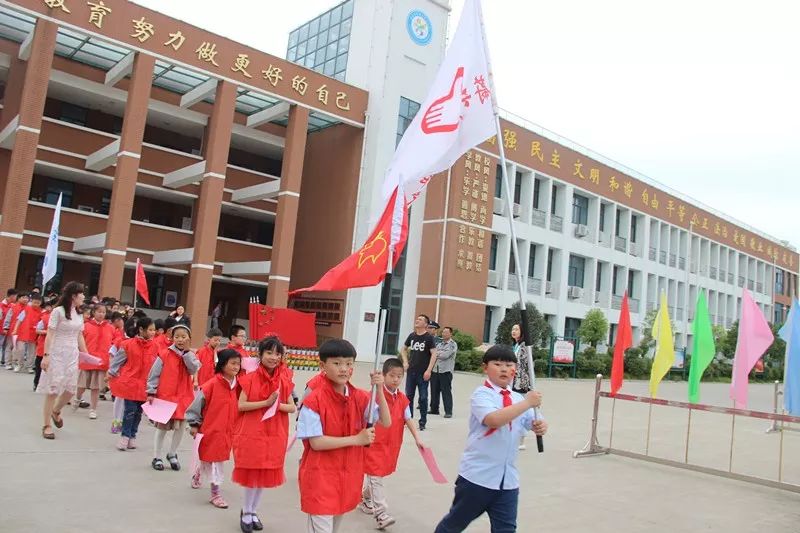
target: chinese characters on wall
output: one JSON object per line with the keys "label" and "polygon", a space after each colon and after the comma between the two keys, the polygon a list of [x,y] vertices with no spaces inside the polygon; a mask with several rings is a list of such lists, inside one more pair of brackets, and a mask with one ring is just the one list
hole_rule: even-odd
{"label": "chinese characters on wall", "polygon": [[458,230],[455,262],[457,270],[476,273],[481,273],[487,269],[488,253],[491,232],[488,228],[491,222],[491,211],[490,202],[494,201],[490,189],[490,175],[493,179],[496,164],[491,157],[475,151],[469,151],[456,164],[460,168],[456,174],[457,186],[454,190],[458,209]]}

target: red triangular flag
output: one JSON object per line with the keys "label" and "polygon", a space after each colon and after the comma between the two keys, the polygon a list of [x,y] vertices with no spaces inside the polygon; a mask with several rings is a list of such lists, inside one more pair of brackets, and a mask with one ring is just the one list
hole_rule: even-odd
{"label": "red triangular flag", "polygon": [[145,275],[142,264],[137,257],[136,273],[135,278],[135,288],[136,292],[140,295],[143,300],[148,306],[150,305],[149,296],[149,292]]}
{"label": "red triangular flag", "polygon": [[393,248],[393,266],[396,265],[407,239],[408,229],[407,204],[402,196],[397,202],[397,188],[389,200],[377,225],[362,247],[350,256],[331,269],[313,286],[294,290],[289,293],[290,297],[302,292],[313,291],[336,291],[351,288],[374,286],[381,282],[386,274],[393,218],[397,220],[395,228],[402,224],[399,238]]}
{"label": "red triangular flag", "polygon": [[625,292],[622,303],[617,331],[617,336],[614,348],[611,375],[611,394],[615,396],[623,384],[624,370],[624,359],[625,351],[632,346],[632,331],[627,292]]}

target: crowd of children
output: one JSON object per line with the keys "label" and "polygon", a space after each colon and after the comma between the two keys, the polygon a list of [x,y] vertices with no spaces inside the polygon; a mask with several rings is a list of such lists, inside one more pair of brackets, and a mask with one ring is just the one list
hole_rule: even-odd
{"label": "crowd of children", "polygon": [[[257,513],[264,489],[281,487],[286,481],[284,464],[289,445],[289,416],[298,411],[296,437],[304,445],[299,470],[300,503],[310,533],[338,532],[344,515],[357,508],[374,517],[377,530],[383,530],[395,523],[386,498],[385,479],[395,471],[406,426],[420,449],[425,447],[411,414],[409,398],[399,389],[404,377],[404,365],[398,357],[385,360],[382,371],[370,373],[371,385],[379,392],[373,396],[351,384],[356,354],[354,346],[344,339],[328,340],[319,349],[320,373],[308,382],[299,407],[292,370],[285,364],[285,348],[275,335],[259,342],[257,370],[245,372],[243,368],[245,329],[234,325],[227,346],[222,347],[222,331],[210,329],[204,346],[196,352],[191,349],[191,327],[172,318],[154,321],[140,312],[129,313],[116,302],[94,302],[84,313],[83,335],[88,353],[96,360],[81,361],[75,409],[80,406],[83,393],[90,390],[89,419],[97,419],[97,402],[108,386],[115,402],[111,433],[122,433],[116,447],[121,451],[134,450],[144,404],[158,400],[177,404],[167,423],[156,423],[151,468],[164,471],[163,449],[168,431],[173,431],[166,459],[172,471],[181,469],[177,451],[186,428],[195,440],[197,457],[190,474],[190,487],[200,488],[204,479],[210,484],[210,504],[221,509],[229,507],[220,490],[225,478],[224,464],[234,455],[232,481],[245,489],[239,519],[241,531],[247,533],[265,528]],[[533,409],[541,404],[541,393],[529,391],[525,396],[512,391],[517,359],[509,347],[495,346],[486,352],[483,363],[487,379],[472,395],[468,442],[460,466],[452,508],[435,529],[437,533],[460,532],[485,511],[489,515],[493,532],[515,532],[519,479],[515,464],[519,439],[529,430],[541,435],[547,431],[547,423],[535,417]],[[52,302],[39,294],[21,295],[11,288],[0,304],[3,327],[0,338],[1,364],[16,371],[34,373],[34,391],[40,377],[40,363]]]}

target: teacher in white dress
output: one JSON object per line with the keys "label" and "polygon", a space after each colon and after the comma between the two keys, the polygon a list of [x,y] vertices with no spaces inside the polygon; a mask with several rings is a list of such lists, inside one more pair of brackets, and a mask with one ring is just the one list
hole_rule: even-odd
{"label": "teacher in white dress", "polygon": [[83,285],[77,282],[68,282],[64,288],[56,307],[52,311],[47,328],[44,353],[41,365],[43,371],[37,391],[46,394],[43,411],[44,423],[42,430],[43,438],[50,440],[55,438],[51,423],[57,428],[63,428],[62,408],[67,405],[76,391],[79,373],[78,366],[79,352],[87,352],[83,331],[83,317],[79,310],[85,298]]}

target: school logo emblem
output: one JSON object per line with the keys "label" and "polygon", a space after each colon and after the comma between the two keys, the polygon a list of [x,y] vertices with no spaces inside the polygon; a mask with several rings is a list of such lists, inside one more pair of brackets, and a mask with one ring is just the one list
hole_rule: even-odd
{"label": "school logo emblem", "polygon": [[407,17],[407,31],[412,41],[421,46],[424,46],[430,43],[432,38],[432,24],[430,19],[423,11],[417,10],[412,10]]}
{"label": "school logo emblem", "polygon": [[379,231],[375,238],[365,244],[359,252],[358,265],[359,270],[367,260],[371,261],[373,265],[377,263],[378,259],[385,253],[388,248],[388,244],[384,236],[384,231]]}

